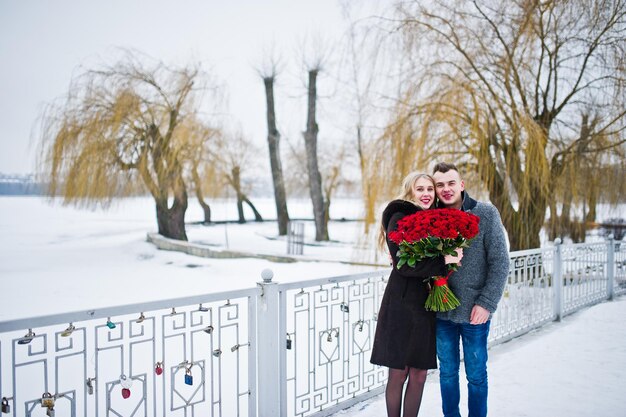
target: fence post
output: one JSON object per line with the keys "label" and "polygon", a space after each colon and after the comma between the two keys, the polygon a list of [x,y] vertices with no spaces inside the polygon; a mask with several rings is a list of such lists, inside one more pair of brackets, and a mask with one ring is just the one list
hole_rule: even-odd
{"label": "fence post", "polygon": [[554,300],[554,312],[556,321],[561,321],[563,314],[563,287],[562,264],[561,238],[556,238],[554,241],[555,249],[553,263],[553,278]]}
{"label": "fence post", "polygon": [[289,221],[288,225],[287,248],[287,254],[294,254],[301,255],[303,254],[304,236],[304,223],[300,222],[293,221]]}
{"label": "fence post", "polygon": [[277,283],[272,281],[273,273],[270,269],[264,269],[261,274],[263,281],[258,283],[262,290],[260,298],[257,303],[258,330],[257,337],[258,355],[257,359],[258,369],[257,381],[258,403],[258,416],[262,417],[269,416],[281,416],[280,379],[280,348],[278,344],[281,339],[279,333],[279,293]]}
{"label": "fence post", "polygon": [[613,234],[609,234],[608,239],[607,262],[607,280],[608,278],[607,287],[607,299],[612,301],[614,296],[615,262],[615,244]]}

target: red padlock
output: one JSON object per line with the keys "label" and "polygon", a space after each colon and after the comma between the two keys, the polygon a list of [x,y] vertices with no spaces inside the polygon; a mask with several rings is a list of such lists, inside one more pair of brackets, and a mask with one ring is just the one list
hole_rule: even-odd
{"label": "red padlock", "polygon": [[161,375],[163,372],[162,364],[161,362],[157,362],[155,367],[155,371],[156,375]]}
{"label": "red padlock", "polygon": [[129,398],[131,394],[130,388],[131,388],[133,382],[131,378],[127,378],[123,373],[120,377],[120,384],[122,387],[122,397],[125,399]]}

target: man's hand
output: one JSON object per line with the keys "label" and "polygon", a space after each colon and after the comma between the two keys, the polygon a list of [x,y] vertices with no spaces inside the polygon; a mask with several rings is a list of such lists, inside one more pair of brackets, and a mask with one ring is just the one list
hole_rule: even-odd
{"label": "man's hand", "polygon": [[470,324],[477,325],[486,323],[489,319],[490,313],[488,310],[478,305],[474,305],[471,313],[470,320]]}
{"label": "man's hand", "polygon": [[446,264],[455,263],[460,266],[461,264],[461,260],[463,257],[463,248],[460,248],[456,249],[457,256],[449,255],[445,255],[444,258],[444,263]]}

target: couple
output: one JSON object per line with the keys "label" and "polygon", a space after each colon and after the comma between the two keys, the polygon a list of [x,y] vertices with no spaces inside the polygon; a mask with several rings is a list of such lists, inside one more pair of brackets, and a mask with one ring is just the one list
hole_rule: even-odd
{"label": "couple", "polygon": [[[459,405],[460,399],[459,376],[460,356],[459,341],[462,341],[466,376],[468,383],[468,401],[469,417],[483,417],[487,415],[487,342],[491,316],[495,311],[508,277],[509,261],[507,243],[499,213],[493,205],[475,201],[464,190],[464,184],[455,165],[446,163],[440,163],[435,166],[432,177],[426,174],[412,173],[404,179],[402,195],[390,202],[383,213],[380,243],[387,243],[393,262],[393,268],[381,304],[371,358],[371,363],[389,367],[389,375],[385,393],[388,416],[399,417],[402,409],[404,417],[414,417],[418,414],[428,369],[437,369],[437,357],[440,365],[440,385],[444,417],[460,417]],[[458,256],[442,256],[422,261],[411,267],[405,264],[400,269],[396,269],[398,246],[385,236],[395,229],[398,221],[403,217],[435,206],[461,209],[480,217],[479,232],[467,249],[458,249]],[[462,257],[462,264],[458,271],[451,275],[448,284],[461,303],[459,307],[449,312],[437,313],[426,311],[424,306],[428,293],[428,284],[423,281],[430,276],[446,275],[446,263],[459,263]],[[404,395],[402,391],[408,376],[408,381]]]}

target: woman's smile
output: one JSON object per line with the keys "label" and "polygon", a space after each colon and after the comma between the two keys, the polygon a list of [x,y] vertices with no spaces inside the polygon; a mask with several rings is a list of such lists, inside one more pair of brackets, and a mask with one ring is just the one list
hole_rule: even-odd
{"label": "woman's smile", "polygon": [[421,207],[421,208],[426,209],[430,208],[435,198],[435,190],[432,181],[427,178],[419,178],[415,183],[413,187],[413,202]]}

